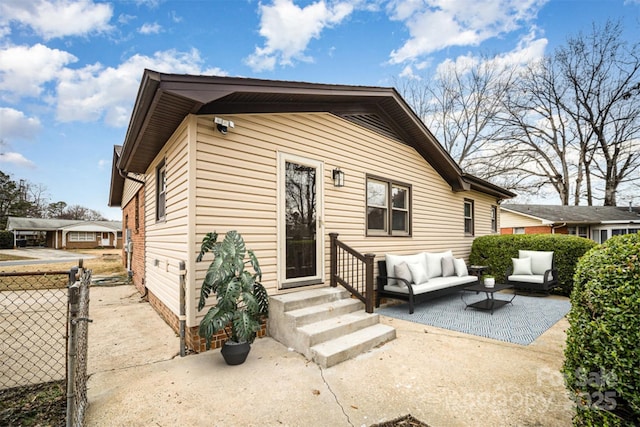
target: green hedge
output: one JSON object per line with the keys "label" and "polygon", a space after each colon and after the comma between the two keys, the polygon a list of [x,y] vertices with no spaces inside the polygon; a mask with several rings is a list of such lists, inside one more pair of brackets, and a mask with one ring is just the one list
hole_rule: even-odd
{"label": "green hedge", "polygon": [[13,232],[9,231],[0,231],[0,249],[12,249],[14,244],[14,236]]}
{"label": "green hedge", "polygon": [[528,250],[553,251],[556,267],[558,271],[559,287],[554,291],[563,295],[570,296],[573,285],[573,277],[576,265],[581,256],[596,245],[592,240],[574,236],[545,234],[537,234],[533,235],[495,235],[478,237],[474,240],[470,256],[470,264],[490,266],[490,273],[500,280],[504,280],[507,270],[512,264],[511,258],[517,258],[519,249]]}
{"label": "green hedge", "polygon": [[602,245],[592,250],[581,259],[576,270],[574,288],[571,298],[572,307],[568,317],[570,326],[567,332],[567,342],[563,369],[567,387],[576,400],[575,426],[640,426],[640,233],[612,237]]}

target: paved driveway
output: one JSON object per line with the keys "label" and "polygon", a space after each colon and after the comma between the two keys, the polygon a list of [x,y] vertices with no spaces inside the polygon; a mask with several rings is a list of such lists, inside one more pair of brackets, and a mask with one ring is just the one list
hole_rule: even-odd
{"label": "paved driveway", "polygon": [[0,267],[5,266],[30,265],[37,264],[45,264],[63,262],[80,259],[90,259],[96,257],[92,255],[47,248],[17,248],[15,249],[4,249],[0,250],[0,254],[4,254],[28,258],[30,258],[26,260],[4,261],[0,261]]}
{"label": "paved driveway", "polygon": [[324,370],[269,337],[256,340],[244,365],[226,367],[218,350],[180,358],[178,337],[131,285],[113,287],[92,287],[90,317],[95,320],[89,327],[89,370],[87,426],[346,426],[367,426],[409,414],[432,426],[570,426],[573,409],[560,374],[567,321],[563,319],[528,346],[506,343],[385,317],[384,322],[397,328],[397,339],[356,358]]}

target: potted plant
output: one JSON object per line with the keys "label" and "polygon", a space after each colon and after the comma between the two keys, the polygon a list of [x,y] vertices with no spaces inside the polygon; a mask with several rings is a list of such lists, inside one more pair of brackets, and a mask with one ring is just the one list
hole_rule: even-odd
{"label": "potted plant", "polygon": [[[262,319],[268,316],[268,296],[265,288],[260,282],[262,276],[258,261],[253,251],[247,250],[242,236],[236,231],[229,231],[222,242],[217,242],[218,236],[217,232],[208,233],[203,239],[200,252],[196,260],[200,262],[207,252],[212,252],[214,257],[209,266],[202,285],[198,307],[199,312],[203,309],[209,296],[215,293],[217,300],[216,305],[210,308],[200,323],[199,334],[206,339],[206,348],[210,348],[213,334],[223,330],[228,338],[224,343],[221,352],[227,363],[231,365],[244,363],[250,350],[250,346],[261,326]],[[248,265],[254,272],[247,270]]]}
{"label": "potted plant", "polygon": [[484,275],[483,278],[483,283],[486,288],[493,288],[495,284],[495,280],[494,276],[490,275]]}

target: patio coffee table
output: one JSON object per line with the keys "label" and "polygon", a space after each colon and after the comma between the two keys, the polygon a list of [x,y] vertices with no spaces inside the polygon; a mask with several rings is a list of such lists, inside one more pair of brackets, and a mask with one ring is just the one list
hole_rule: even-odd
{"label": "patio coffee table", "polygon": [[513,295],[510,300],[497,299],[493,298],[495,293],[505,289],[513,288],[513,285],[507,284],[495,284],[493,288],[486,288],[483,283],[480,283],[464,288],[463,291],[474,292],[485,292],[486,298],[482,300],[468,305],[464,298],[464,293],[461,294],[461,298],[465,305],[465,310],[470,307],[481,310],[489,310],[492,316],[494,310],[512,302],[516,295]]}

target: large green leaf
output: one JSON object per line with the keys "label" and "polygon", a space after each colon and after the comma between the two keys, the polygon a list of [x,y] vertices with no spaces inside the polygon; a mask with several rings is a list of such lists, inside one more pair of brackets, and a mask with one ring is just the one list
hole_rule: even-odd
{"label": "large green leaf", "polygon": [[199,335],[205,338],[207,349],[209,349],[213,335],[219,331],[224,330],[226,331],[226,327],[233,319],[233,313],[221,311],[218,307],[212,307],[207,313],[202,320],[199,327]]}
{"label": "large green leaf", "polygon": [[257,258],[252,250],[248,250],[248,253],[249,257],[252,267],[255,272],[255,278],[258,282],[262,280],[262,274],[260,266]]}
{"label": "large green leaf", "polygon": [[258,304],[259,308],[259,314],[264,316],[268,316],[269,308],[269,299],[266,288],[260,283],[257,281],[254,285],[253,293]]}
{"label": "large green leaf", "polygon": [[233,278],[233,279],[225,283],[221,283],[216,292],[217,298],[217,305],[223,310],[234,311],[237,309],[239,300],[242,290],[241,284],[237,278]]}
{"label": "large green leaf", "polygon": [[259,326],[258,322],[251,317],[250,314],[244,311],[236,312],[236,315],[233,320],[233,333],[235,336],[234,340],[239,342],[247,341],[252,343],[255,338],[255,333],[259,330]]}
{"label": "large green leaf", "polygon": [[217,232],[211,232],[207,233],[203,239],[200,252],[196,259],[197,262],[200,262],[205,254],[210,251],[212,251],[216,244],[218,236]]}
{"label": "large green leaf", "polygon": [[231,263],[236,271],[242,271],[244,267],[244,259],[246,252],[246,248],[244,240],[238,232],[234,230],[227,233],[220,249],[222,258],[224,258],[227,263]]}

